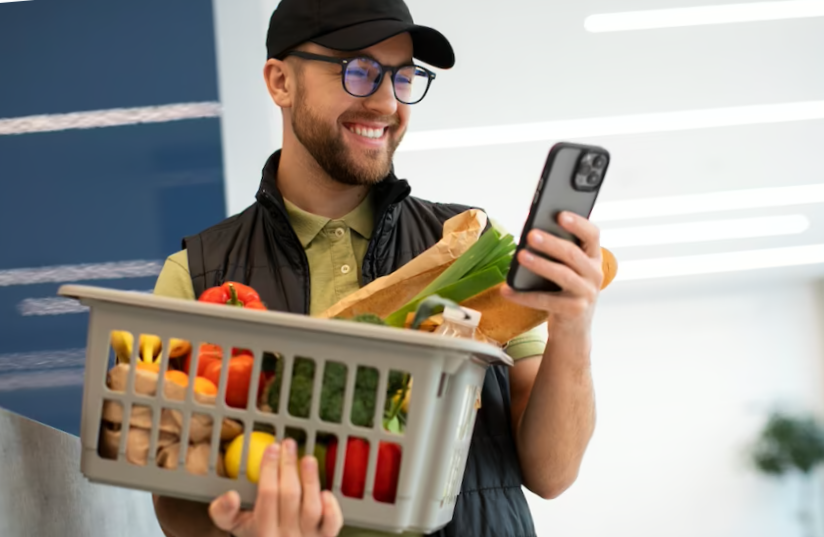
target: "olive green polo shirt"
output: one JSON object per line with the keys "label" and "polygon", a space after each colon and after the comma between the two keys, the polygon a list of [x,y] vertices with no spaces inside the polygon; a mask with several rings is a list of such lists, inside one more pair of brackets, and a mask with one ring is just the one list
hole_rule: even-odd
{"label": "olive green polo shirt", "polygon": [[[287,200],[284,200],[289,219],[306,254],[309,263],[311,291],[310,315],[318,315],[345,297],[360,288],[362,262],[372,235],[374,222],[371,198],[367,197],[358,207],[344,217],[334,220],[306,212]],[[181,250],[167,258],[155,286],[154,293],[159,295],[194,300],[195,296],[188,266],[187,251]],[[539,327],[510,341],[505,350],[514,360],[543,354],[547,338],[546,331]]]}

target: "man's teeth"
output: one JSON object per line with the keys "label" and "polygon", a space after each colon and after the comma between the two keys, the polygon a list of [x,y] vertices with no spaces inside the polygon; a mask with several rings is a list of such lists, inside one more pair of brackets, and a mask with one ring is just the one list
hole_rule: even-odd
{"label": "man's teeth", "polygon": [[351,126],[347,128],[353,132],[361,136],[372,139],[377,139],[382,137],[384,132],[383,128],[378,129],[361,127],[359,126]]}

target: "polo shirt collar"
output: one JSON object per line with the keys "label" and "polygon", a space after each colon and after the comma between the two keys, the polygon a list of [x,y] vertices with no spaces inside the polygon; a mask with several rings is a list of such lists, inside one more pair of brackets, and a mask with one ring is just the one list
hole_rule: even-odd
{"label": "polo shirt collar", "polygon": [[[291,224],[304,250],[315,238],[332,220],[328,218],[316,215],[303,210],[288,200],[284,198],[284,204]],[[374,226],[374,212],[372,202],[372,195],[370,194],[352,211],[340,219],[343,223],[366,239],[371,239]]]}

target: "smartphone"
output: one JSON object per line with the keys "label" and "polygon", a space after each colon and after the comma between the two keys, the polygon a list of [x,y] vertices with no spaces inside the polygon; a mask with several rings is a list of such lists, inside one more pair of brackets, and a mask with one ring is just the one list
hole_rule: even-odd
{"label": "smartphone", "polygon": [[580,241],[573,235],[559,226],[558,217],[560,212],[567,211],[589,218],[604,179],[610,160],[610,155],[606,150],[600,147],[562,142],[553,146],[550,150],[533,199],[532,205],[507,277],[507,284],[517,291],[559,292],[561,288],[555,283],[537,275],[520,265],[517,256],[521,250],[526,249],[532,253],[553,260],[535,251],[527,245],[527,236],[535,228],[580,245]]}

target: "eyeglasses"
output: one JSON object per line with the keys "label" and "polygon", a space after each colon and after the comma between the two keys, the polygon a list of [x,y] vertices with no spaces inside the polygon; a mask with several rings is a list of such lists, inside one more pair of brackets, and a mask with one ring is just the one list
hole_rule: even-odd
{"label": "eyeglasses", "polygon": [[395,97],[399,102],[410,105],[420,102],[427,94],[431,81],[435,79],[435,73],[425,68],[411,64],[397,67],[384,66],[375,60],[367,57],[360,57],[345,59],[320,55],[301,51],[290,51],[283,56],[294,56],[309,60],[314,60],[337,64],[342,66],[341,77],[344,90],[349,94],[356,97],[367,97],[375,93],[381,85],[385,74],[389,73],[392,81]]}

